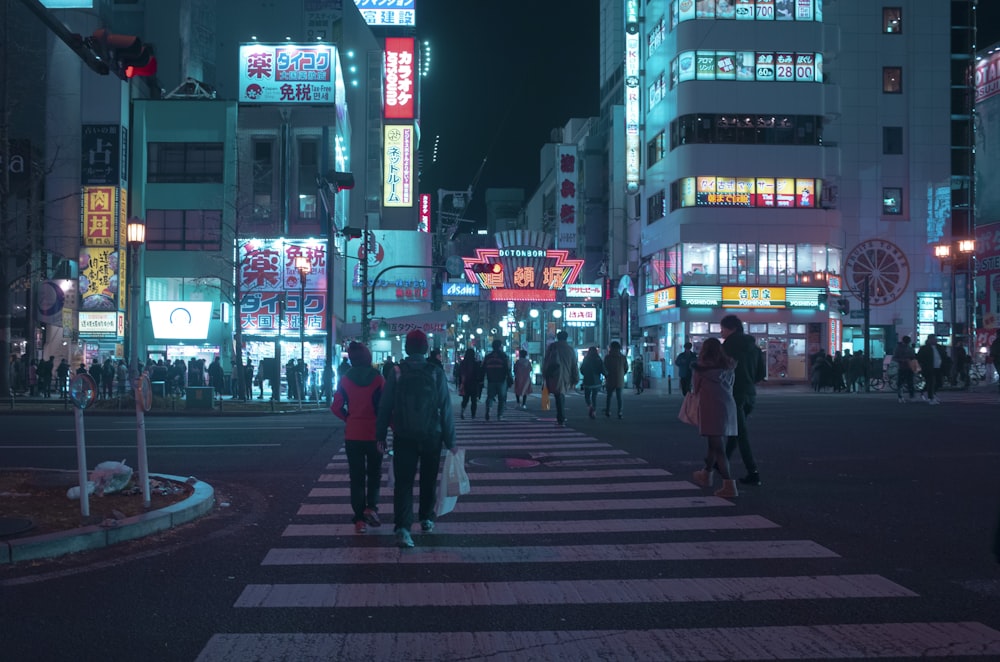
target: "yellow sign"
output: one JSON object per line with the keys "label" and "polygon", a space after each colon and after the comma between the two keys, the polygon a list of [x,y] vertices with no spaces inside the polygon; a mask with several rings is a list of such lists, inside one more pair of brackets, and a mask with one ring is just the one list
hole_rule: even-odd
{"label": "yellow sign", "polygon": [[785,308],[787,304],[785,287],[756,287],[724,286],[722,290],[722,307],[763,308]]}
{"label": "yellow sign", "polygon": [[413,198],[414,151],[415,147],[413,143],[414,134],[413,125],[393,124],[384,126],[383,198],[383,207],[412,207],[414,203]]}
{"label": "yellow sign", "polygon": [[116,187],[84,187],[82,199],[82,237],[84,246],[103,247],[115,247],[117,238],[116,233]]}

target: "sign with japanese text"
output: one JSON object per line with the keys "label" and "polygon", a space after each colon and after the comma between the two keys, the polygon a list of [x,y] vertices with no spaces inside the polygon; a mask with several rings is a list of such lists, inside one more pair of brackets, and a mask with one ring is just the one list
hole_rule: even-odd
{"label": "sign with japanese text", "polygon": [[479,285],[474,283],[449,282],[442,284],[442,294],[445,299],[458,298],[478,298],[480,293]]}
{"label": "sign with japanese text", "polygon": [[115,312],[94,312],[80,311],[78,318],[78,325],[80,335],[86,338],[110,338],[118,336],[118,321],[119,313]]}
{"label": "sign with japanese text", "polygon": [[1000,51],[995,51],[990,54],[982,58],[977,64],[975,71],[975,85],[976,103],[979,103],[995,95],[1000,94]]}
{"label": "sign with japanese text", "polygon": [[564,309],[563,314],[564,323],[568,326],[588,327],[596,325],[597,320],[597,309],[592,307],[581,308],[575,307],[569,307]]}
{"label": "sign with japanese text", "polygon": [[430,194],[424,193],[419,195],[419,214],[418,231],[423,232],[431,232],[431,198]]}
{"label": "sign with japanese text", "polygon": [[81,198],[82,234],[82,242],[83,246],[106,247],[114,247],[118,238],[116,223],[116,187],[102,186],[100,187],[84,187]]}
{"label": "sign with japanese text", "polygon": [[121,143],[120,128],[118,124],[84,124],[81,128],[81,186],[119,186],[120,169],[124,166],[120,158],[124,146]]}
{"label": "sign with japanese text", "polygon": [[989,225],[977,226],[976,231],[976,286],[977,304],[981,304],[983,313],[982,326],[989,328],[997,328],[997,324],[1000,319],[1000,223],[994,223]]}
{"label": "sign with japanese text", "polygon": [[743,287],[723,286],[722,291],[722,307],[763,308],[785,308],[785,287]]}
{"label": "sign with japanese text", "polygon": [[[500,249],[476,249],[476,257],[463,257],[466,275],[469,282],[478,284],[482,289],[500,291],[495,297],[491,291],[491,298],[497,301],[507,297],[511,300],[554,300],[555,291],[565,289],[566,285],[575,283],[585,261],[569,258],[569,251],[562,249],[540,249],[532,247],[519,248],[512,247]],[[502,268],[499,273],[474,271],[474,265],[486,265],[500,264]],[[539,297],[538,292],[551,292],[552,296],[543,293],[542,298],[527,298],[526,292],[533,292],[532,297]]]}
{"label": "sign with japanese text", "polygon": [[388,119],[413,119],[415,102],[415,55],[413,38],[387,37],[385,41],[384,88],[384,117]]}
{"label": "sign with japanese text", "polygon": [[336,102],[336,77],[339,72],[339,61],[336,48],[328,44],[272,44],[250,43],[239,46],[239,103],[332,104]]}
{"label": "sign with japanese text", "polygon": [[354,0],[362,17],[368,26],[385,26],[389,27],[402,26],[415,26],[415,0]]}
{"label": "sign with japanese text", "polygon": [[79,292],[82,310],[95,311],[116,311],[118,307],[118,295],[120,283],[119,273],[120,253],[113,248],[85,247],[81,249],[79,265]]}
{"label": "sign with japanese text", "polygon": [[303,0],[303,23],[305,39],[310,42],[315,41],[334,41],[333,25],[342,18],[343,0]]}
{"label": "sign with japanese text", "polygon": [[817,208],[817,194],[822,180],[806,178],[733,177],[700,176],[679,179],[680,203],[681,207],[700,206],[754,207],[791,208]]}
{"label": "sign with japanese text", "polygon": [[645,312],[649,313],[676,307],[677,305],[677,286],[654,291],[646,294],[645,308]]}
{"label": "sign with japanese text", "polygon": [[384,130],[383,194],[383,207],[411,207],[413,203],[414,129],[412,125],[385,125]]}
{"label": "sign with japanese text", "polygon": [[602,284],[598,283],[594,284],[587,284],[567,284],[565,287],[565,296],[568,298],[589,298],[600,299],[603,295],[603,289]]}
{"label": "sign with japanese text", "polygon": [[[278,302],[284,300],[282,328],[297,331],[301,324],[304,309],[306,330],[326,331],[326,283],[328,264],[325,242],[317,240],[273,238],[244,240],[239,247],[240,262],[238,271],[242,296],[240,307],[241,327],[248,332],[269,331],[278,332]],[[302,277],[297,268],[298,257],[305,257],[310,268],[305,275],[304,296]]]}
{"label": "sign with japanese text", "polygon": [[575,145],[560,144],[558,148],[556,166],[556,196],[555,200],[557,224],[558,230],[556,240],[556,244],[559,248],[575,252],[577,248],[578,178],[577,157],[577,149]]}
{"label": "sign with japanese text", "polygon": [[[640,119],[640,80],[639,76],[640,64],[640,39],[637,21],[626,30],[625,41],[625,81],[624,92],[626,140],[626,179],[628,193],[638,192],[639,184],[640,156],[641,152],[639,129]],[[638,0],[627,0],[627,11],[629,15],[639,16]]]}

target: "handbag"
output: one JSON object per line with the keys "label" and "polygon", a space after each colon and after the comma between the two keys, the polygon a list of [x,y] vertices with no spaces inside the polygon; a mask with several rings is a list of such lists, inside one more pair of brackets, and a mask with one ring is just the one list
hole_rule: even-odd
{"label": "handbag", "polygon": [[689,391],[683,400],[678,417],[684,423],[695,426],[699,426],[699,404],[698,397],[693,391]]}
{"label": "handbag", "polygon": [[545,385],[542,390],[541,397],[541,409],[544,411],[548,411],[550,408],[550,394],[547,385]]}
{"label": "handbag", "polygon": [[446,454],[439,480],[435,509],[435,515],[439,517],[449,513],[454,509],[459,495],[468,494],[471,489],[468,476],[464,467],[465,461],[465,450],[460,448],[453,453],[449,451],[442,451]]}

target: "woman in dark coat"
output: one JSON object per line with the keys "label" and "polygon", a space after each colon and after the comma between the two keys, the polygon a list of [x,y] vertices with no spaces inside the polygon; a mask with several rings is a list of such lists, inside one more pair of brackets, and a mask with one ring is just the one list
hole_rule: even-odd
{"label": "woman in dark coat", "polygon": [[459,388],[462,395],[461,412],[461,418],[465,419],[465,409],[471,402],[471,414],[473,419],[475,418],[479,400],[483,389],[484,375],[482,364],[475,349],[468,348],[461,363]]}
{"label": "woman in dark coat", "polygon": [[732,392],[736,362],[724,353],[721,342],[714,338],[709,338],[703,343],[697,362],[693,367],[692,395],[698,398],[699,408],[699,433],[707,438],[708,450],[704,469],[694,472],[693,478],[696,483],[704,487],[711,487],[713,469],[717,469],[723,479],[723,487],[715,492],[716,496],[733,497],[739,494],[730,473],[729,462],[725,452],[725,438],[737,435],[738,425],[736,404]]}

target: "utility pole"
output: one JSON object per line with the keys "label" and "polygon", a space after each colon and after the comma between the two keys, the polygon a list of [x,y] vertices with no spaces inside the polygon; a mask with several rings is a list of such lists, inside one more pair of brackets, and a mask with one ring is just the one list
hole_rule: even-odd
{"label": "utility pole", "polygon": [[869,394],[871,389],[870,376],[870,371],[872,359],[871,354],[870,313],[870,276],[865,276],[863,284],[862,302],[863,310],[863,320],[864,352],[866,360],[864,366],[865,392]]}

